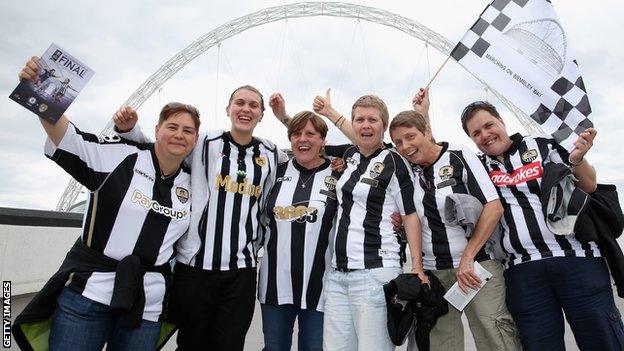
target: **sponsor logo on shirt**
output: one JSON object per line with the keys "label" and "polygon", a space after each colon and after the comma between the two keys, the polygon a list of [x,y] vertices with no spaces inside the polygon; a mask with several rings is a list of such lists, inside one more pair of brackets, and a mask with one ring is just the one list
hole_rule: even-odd
{"label": "sponsor logo on shirt", "polygon": [[154,178],[152,177],[144,171],[136,168],[135,167],[134,172],[148,179],[153,182],[154,182]]}
{"label": "sponsor logo on shirt", "polygon": [[543,173],[542,167],[540,162],[534,162],[519,168],[515,170],[510,174],[500,171],[492,171],[488,174],[494,185],[499,186],[511,186],[516,185],[540,178],[542,177]]}
{"label": "sponsor logo on shirt", "polygon": [[157,201],[153,200],[138,190],[135,190],[132,196],[132,202],[140,205],[146,209],[146,210],[151,211],[158,213],[175,220],[180,220],[185,218],[189,215],[186,209],[177,209],[164,206],[160,205]]}
{"label": "sponsor logo on shirt", "polygon": [[284,206],[277,206],[273,207],[273,211],[276,221],[286,221],[302,223],[306,222],[313,223],[317,221],[318,208],[323,208],[327,205],[324,201],[314,200],[309,202],[311,203],[305,202]]}
{"label": "sponsor logo on shirt", "polygon": [[120,141],[122,139],[116,134],[112,134],[108,135],[98,135],[98,141],[101,143],[115,143]]}
{"label": "sponsor logo on shirt", "polygon": [[218,190],[222,189],[227,192],[237,193],[242,195],[253,196],[257,198],[261,195],[262,191],[262,187],[249,183],[247,178],[245,178],[240,182],[231,179],[228,174],[224,179],[220,173],[216,177],[215,189]]}
{"label": "sponsor logo on shirt", "polygon": [[285,176],[281,177],[278,177],[276,180],[276,182],[288,182],[292,181],[292,177],[290,176]]}

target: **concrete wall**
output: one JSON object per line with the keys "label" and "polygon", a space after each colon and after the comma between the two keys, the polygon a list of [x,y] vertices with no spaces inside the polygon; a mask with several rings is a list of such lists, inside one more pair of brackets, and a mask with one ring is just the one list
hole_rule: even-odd
{"label": "concrete wall", "polygon": [[55,273],[67,252],[81,233],[82,214],[18,209],[0,208],[0,277],[2,281],[10,280],[12,284],[12,292],[13,296],[39,291],[51,275]]}

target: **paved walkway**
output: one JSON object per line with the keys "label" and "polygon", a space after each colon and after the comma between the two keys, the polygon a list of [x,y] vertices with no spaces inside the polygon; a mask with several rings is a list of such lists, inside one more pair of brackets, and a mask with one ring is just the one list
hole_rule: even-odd
{"label": "paved walkway", "polygon": [[[259,305],[257,302],[251,327],[246,337],[245,350],[254,351],[262,350],[263,345],[262,328],[262,324]],[[12,318],[15,318],[33,296],[29,293],[28,295],[14,296],[12,303]],[[566,322],[566,349],[571,350],[577,349],[576,345],[569,327]],[[472,337],[468,328],[464,328],[466,351],[476,351]],[[168,343],[163,350],[171,351],[176,349],[175,336]],[[624,300],[615,296],[616,303],[620,311],[624,311]],[[293,338],[293,346],[292,350],[297,350],[296,334],[296,329]],[[13,341],[12,347],[8,350],[19,350]],[[404,344],[402,347],[398,347],[397,350],[407,350]],[[467,325],[466,319],[463,325]]]}

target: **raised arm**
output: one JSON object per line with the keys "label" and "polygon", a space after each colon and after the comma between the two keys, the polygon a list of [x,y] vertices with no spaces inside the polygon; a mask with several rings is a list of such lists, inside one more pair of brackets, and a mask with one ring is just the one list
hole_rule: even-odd
{"label": "raised arm", "polygon": [[430,125],[429,110],[430,106],[429,93],[429,88],[420,88],[419,92],[416,94],[412,100],[412,105],[414,110],[419,113],[424,117],[426,122]]}
{"label": "raised arm", "polygon": [[115,125],[115,131],[122,137],[129,140],[141,143],[150,142],[151,140],[142,132],[140,128],[137,124],[138,120],[138,116],[136,111],[132,107],[128,106],[122,106],[113,116],[113,121]]}
{"label": "raised arm", "polygon": [[[39,120],[48,136],[54,145],[58,146],[66,132],[69,124],[69,119],[63,114],[60,119],[54,124],[51,123],[40,117]],[[33,56],[26,64],[19,73],[18,76],[20,80],[28,80],[35,81],[38,79],[40,72],[39,58],[37,56]]]}
{"label": "raised arm", "polygon": [[593,128],[589,128],[580,134],[579,138],[574,142],[575,149],[570,153],[568,161],[572,167],[573,172],[578,180],[576,186],[588,193],[593,193],[596,189],[597,185],[596,176],[596,172],[594,168],[584,157],[593,145],[593,142],[598,132]]}
{"label": "raised arm", "polygon": [[330,88],[328,88],[325,97],[320,96],[316,96],[313,102],[313,111],[329,119],[352,143],[356,143],[351,123],[349,119],[345,117],[334,109],[331,104]]}
{"label": "raised arm", "polygon": [[288,127],[289,122],[291,118],[286,111],[286,103],[281,93],[273,93],[269,99],[269,105],[277,119],[285,126]]}

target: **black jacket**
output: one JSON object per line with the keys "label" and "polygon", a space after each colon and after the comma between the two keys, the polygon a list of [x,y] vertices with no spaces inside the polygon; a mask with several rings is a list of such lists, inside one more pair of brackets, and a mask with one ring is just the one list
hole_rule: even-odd
{"label": "black jacket", "polygon": [[[90,248],[78,239],[66,256],[58,271],[54,274],[17,317],[12,327],[13,334],[18,345],[22,350],[30,350],[47,349],[47,334],[49,330],[50,322],[57,305],[57,300],[69,277],[72,272],[116,272],[114,287],[110,308],[112,312],[121,316],[122,324],[128,328],[135,328],[140,326],[145,302],[143,279],[144,274],[148,271],[160,272],[165,278],[167,288],[171,285],[171,268],[169,264],[153,267],[142,266],[138,257],[134,255],[128,256],[120,261],[118,261]],[[165,304],[162,316],[164,316],[167,297],[165,295]],[[161,341],[166,341],[167,337]]]}
{"label": "black jacket", "polygon": [[[564,190],[570,186],[564,183],[573,181],[567,176],[572,172],[569,168],[562,164],[553,163],[545,165],[541,191],[541,198],[542,208],[548,225],[552,225],[551,221],[566,221],[566,214],[570,217],[576,217],[572,222],[572,231],[580,243],[596,242],[606,260],[619,297],[624,297],[624,255],[616,240],[621,234],[624,229],[624,215],[620,206],[615,185],[598,184],[595,192],[588,194],[577,188],[572,192]],[[554,215],[555,213],[564,214],[564,216]],[[570,223],[565,226],[570,228]]]}
{"label": "black jacket", "polygon": [[430,285],[423,284],[416,274],[405,273],[400,275],[383,286],[387,307],[387,326],[390,337],[394,344],[398,346],[402,345],[416,320],[416,329],[415,334],[418,350],[423,351],[429,350],[429,334],[435,325],[438,318],[448,312],[448,304],[444,298],[446,291],[435,275],[426,270],[425,274],[429,277]]}

